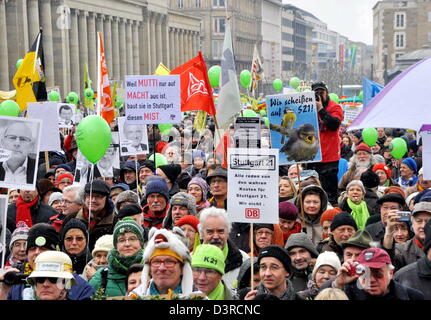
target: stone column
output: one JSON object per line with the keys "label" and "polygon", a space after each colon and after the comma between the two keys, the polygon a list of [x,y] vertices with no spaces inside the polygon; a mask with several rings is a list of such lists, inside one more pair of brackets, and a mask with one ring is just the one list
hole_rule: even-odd
{"label": "stone column", "polygon": [[169,27],[169,47],[170,51],[169,56],[170,56],[169,63],[168,67],[172,70],[173,69],[176,67],[175,60],[174,50],[175,46],[174,42],[175,40],[174,31],[175,33],[175,28]]}
{"label": "stone column", "polygon": [[125,76],[127,72],[126,59],[127,61],[126,48],[126,40],[125,23],[126,23],[125,19],[121,18],[120,17],[119,24],[119,50],[120,54],[119,58],[120,70],[120,80],[124,80],[124,76]]}
{"label": "stone column", "polygon": [[176,28],[175,31],[175,65],[178,66],[179,66],[182,62],[180,55],[180,29]]}
{"label": "stone column", "polygon": [[78,94],[80,96],[84,95],[83,94],[84,87],[83,82],[83,74],[84,66],[87,62],[88,65],[88,37],[87,22],[88,12],[86,11],[80,11],[79,18],[79,51],[80,59],[79,64],[81,69],[80,78],[80,90]]}
{"label": "stone column", "polygon": [[169,65],[170,61],[170,49],[169,36],[168,17],[169,16],[165,15],[163,20],[162,29],[162,34],[163,42],[162,46],[163,58],[163,63],[166,63],[164,64]]}
{"label": "stone column", "polygon": [[[88,45],[89,49],[88,64],[88,68],[90,77],[96,85],[96,81],[93,80],[97,78],[97,63],[98,59],[97,52],[97,42],[96,23],[97,13],[90,13],[88,20]],[[102,40],[105,40],[102,33]]]}
{"label": "stone column", "polygon": [[156,24],[157,14],[155,13],[151,13],[150,28],[149,37],[150,35],[150,43],[149,41],[150,49],[150,60],[151,62],[149,66],[149,74],[153,73],[157,65],[157,60],[156,39]]}
{"label": "stone column", "polygon": [[132,75],[133,73],[133,40],[132,27],[133,21],[131,20],[126,20],[126,40],[127,58],[126,56],[127,62],[126,60],[127,66],[127,75]]}
{"label": "stone column", "polygon": [[149,44],[150,40],[149,31],[149,23],[150,19],[148,10],[144,8],[143,16],[143,20],[139,27],[139,44],[140,66],[140,74],[149,74],[149,67],[151,60],[150,61]]}
{"label": "stone column", "polygon": [[0,88],[3,90],[9,90],[11,81],[12,78],[9,78],[9,66],[8,62],[7,35],[6,16],[5,3],[6,0],[0,0],[0,61],[3,61],[0,64]]}
{"label": "stone column", "polygon": [[103,25],[104,32],[103,34],[105,39],[104,44],[106,62],[107,62],[108,71],[111,77],[114,75],[113,64],[113,51],[112,44],[113,42],[111,29],[112,29],[111,23],[112,21],[112,17],[110,16],[103,16],[102,14],[101,19],[103,18],[104,22],[104,27]]}
{"label": "stone column", "polygon": [[[71,78],[70,69],[71,71],[70,62],[70,49],[69,42],[70,44],[69,35],[69,31],[72,25],[68,24],[67,29],[65,25],[60,31],[61,35],[61,42],[62,58],[61,69],[56,72],[61,75],[62,81],[61,93],[63,96],[65,92],[71,92]],[[71,19],[69,15],[68,19]]]}
{"label": "stone column", "polygon": [[119,62],[120,56],[119,35],[118,26],[119,20],[117,17],[113,17],[112,24],[112,49],[113,53],[112,57],[113,71],[113,78],[117,80],[120,80],[120,60]]}
{"label": "stone column", "polygon": [[158,65],[161,61],[163,64],[163,46],[162,27],[163,16],[162,14],[158,14],[158,17],[156,21],[156,45],[157,47],[156,62],[155,66],[159,66]]}
{"label": "stone column", "polygon": [[182,44],[182,49],[183,63],[187,61],[188,57],[187,53],[188,47],[187,38],[188,30],[183,30],[182,40],[183,46]]}
{"label": "stone column", "polygon": [[50,0],[46,1],[41,1],[41,25],[43,29],[43,46],[45,62],[45,66],[46,85],[47,87],[55,85],[54,72],[54,64],[53,39],[51,15],[51,1]]}
{"label": "stone column", "polygon": [[36,37],[39,31],[40,24],[39,21],[39,9],[38,0],[28,0],[27,6],[28,14],[28,24],[29,42],[31,46],[33,44],[32,43]]}
{"label": "stone column", "polygon": [[[71,26],[69,39],[70,41],[70,62],[71,84],[71,91],[79,92],[80,88],[80,73],[79,52],[79,48],[78,25],[78,20],[79,10],[71,9]],[[67,95],[67,91],[63,95]]]}
{"label": "stone column", "polygon": [[139,45],[139,30],[140,22],[138,21],[134,21],[133,24],[132,28],[133,38],[133,74],[141,74],[140,71],[140,64]]}

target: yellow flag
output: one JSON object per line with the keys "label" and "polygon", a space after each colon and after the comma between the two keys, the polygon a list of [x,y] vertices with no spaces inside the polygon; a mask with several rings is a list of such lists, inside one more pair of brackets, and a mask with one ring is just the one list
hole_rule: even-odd
{"label": "yellow flag", "polygon": [[154,75],[168,75],[170,74],[170,70],[162,63],[160,63],[158,67],[156,69],[154,73]]}
{"label": "yellow flag", "polygon": [[207,116],[207,112],[200,110],[197,113],[195,120],[194,118],[194,122],[193,126],[194,126],[196,130],[198,130],[201,135],[202,135],[205,128],[206,128]]}

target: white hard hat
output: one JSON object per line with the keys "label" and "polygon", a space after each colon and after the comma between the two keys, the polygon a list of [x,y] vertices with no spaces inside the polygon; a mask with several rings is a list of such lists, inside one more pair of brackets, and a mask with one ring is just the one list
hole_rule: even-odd
{"label": "white hard hat", "polygon": [[45,251],[36,257],[35,262],[35,270],[29,275],[28,280],[29,283],[33,283],[33,278],[44,277],[50,277],[63,279],[70,280],[74,279],[72,272],[72,262],[69,256],[63,252],[55,251]]}

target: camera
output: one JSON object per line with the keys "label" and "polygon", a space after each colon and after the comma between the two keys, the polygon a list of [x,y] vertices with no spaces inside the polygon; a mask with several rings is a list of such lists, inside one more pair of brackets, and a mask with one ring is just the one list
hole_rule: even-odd
{"label": "camera", "polygon": [[11,286],[18,284],[25,284],[28,276],[28,274],[25,274],[14,272],[11,271],[4,274],[4,279],[3,281],[6,285]]}
{"label": "camera", "polygon": [[317,92],[315,92],[315,97],[316,101],[320,101],[321,99],[321,97],[319,93]]}
{"label": "camera", "polygon": [[349,274],[349,276],[359,275],[363,275],[365,272],[365,266],[361,265],[357,265],[357,266],[351,268],[348,274]]}
{"label": "camera", "polygon": [[405,222],[409,222],[411,218],[411,212],[409,211],[398,211],[397,213],[400,217],[399,216],[398,221]]}

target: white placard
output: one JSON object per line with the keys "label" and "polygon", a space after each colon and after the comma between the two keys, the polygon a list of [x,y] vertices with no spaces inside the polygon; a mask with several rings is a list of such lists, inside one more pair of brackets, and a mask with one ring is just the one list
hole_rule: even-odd
{"label": "white placard", "polygon": [[348,126],[352,123],[357,116],[361,113],[363,109],[363,105],[353,106],[355,105],[346,105],[344,108],[344,113],[343,124],[347,125]]}
{"label": "white placard", "polygon": [[148,136],[147,131],[147,126],[140,124],[127,124],[124,117],[117,118],[118,122],[118,127],[120,139],[120,144],[121,156],[132,155],[145,154],[149,154]]}
{"label": "white placard", "polygon": [[150,75],[130,75],[125,77],[125,116],[127,124],[146,124],[175,123],[180,123],[182,119],[180,107],[181,106],[180,93],[180,75],[166,75],[162,76]]}
{"label": "white placard", "polygon": [[258,223],[266,223],[275,224],[279,222],[278,215],[278,185],[277,183],[279,175],[278,171],[279,153],[279,149],[242,149],[228,148],[228,192],[229,196],[227,205],[230,217],[232,222]]}
{"label": "white placard", "polygon": [[58,123],[60,128],[72,128],[75,123],[74,121],[75,117],[75,110],[76,108],[74,104],[63,103],[59,103],[57,104],[58,110]]}
{"label": "white placard", "polygon": [[235,147],[238,148],[260,148],[261,140],[261,134],[260,117],[237,117],[234,126],[235,131],[234,135]]}
{"label": "white placard", "polygon": [[5,261],[6,257],[5,256],[7,250],[6,249],[6,237],[7,219],[7,215],[8,197],[5,195],[0,195],[0,223],[1,227],[0,238],[0,245],[1,269],[3,268]]}
{"label": "white placard", "polygon": [[431,180],[431,131],[421,131],[420,134],[422,138],[422,149],[423,147],[422,153],[423,175],[423,180]]}
{"label": "white placard", "polygon": [[57,102],[42,102],[38,103],[28,103],[27,113],[30,119],[42,119],[42,138],[40,144],[40,151],[54,151],[61,150],[60,142],[59,127],[58,118],[54,115],[57,115]]}

